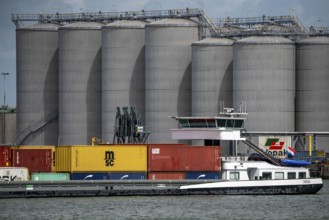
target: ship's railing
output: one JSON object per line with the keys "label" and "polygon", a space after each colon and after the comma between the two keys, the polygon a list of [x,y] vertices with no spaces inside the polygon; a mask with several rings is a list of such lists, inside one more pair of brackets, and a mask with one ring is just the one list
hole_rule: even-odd
{"label": "ship's railing", "polygon": [[221,157],[221,160],[224,161],[246,161],[248,160],[248,156],[242,155],[240,156],[227,156]]}

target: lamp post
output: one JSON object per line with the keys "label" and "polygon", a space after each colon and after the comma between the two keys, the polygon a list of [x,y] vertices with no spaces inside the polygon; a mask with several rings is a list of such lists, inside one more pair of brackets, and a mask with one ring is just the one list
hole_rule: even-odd
{"label": "lamp post", "polygon": [[9,75],[9,73],[1,73],[2,76],[3,74],[4,80],[4,102],[3,107],[7,106],[6,105],[6,100],[5,87],[5,80],[7,75]]}

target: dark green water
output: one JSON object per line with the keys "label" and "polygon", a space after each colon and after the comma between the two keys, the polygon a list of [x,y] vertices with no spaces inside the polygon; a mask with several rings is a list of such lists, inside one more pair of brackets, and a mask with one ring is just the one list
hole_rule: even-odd
{"label": "dark green water", "polygon": [[89,219],[93,220],[100,219],[281,219],[279,220],[287,219],[291,220],[302,219],[329,219],[329,180],[324,180],[324,186],[318,194],[310,195],[300,195],[260,196],[154,196],[142,197],[138,196],[134,197],[100,197],[78,198],[52,198],[30,199],[0,199],[0,219],[50,219],[54,220],[61,219]]}

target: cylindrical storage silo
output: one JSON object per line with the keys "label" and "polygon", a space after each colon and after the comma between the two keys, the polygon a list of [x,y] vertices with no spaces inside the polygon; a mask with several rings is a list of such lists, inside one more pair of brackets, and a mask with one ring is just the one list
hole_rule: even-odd
{"label": "cylindrical storage silo", "polygon": [[149,142],[167,142],[178,142],[171,139],[170,128],[177,128],[177,122],[167,116],[191,116],[191,43],[198,41],[198,25],[193,21],[185,19],[162,19],[146,25],[145,40],[145,59],[146,63],[145,70],[145,123],[150,132]]}
{"label": "cylindrical storage silo", "polygon": [[223,107],[232,107],[233,91],[233,40],[221,38],[209,38],[196,42],[192,44],[192,116],[217,116],[220,111]]}
{"label": "cylindrical storage silo", "polygon": [[[328,101],[329,93],[329,59],[328,61],[329,53],[329,37],[311,37],[300,40],[296,44],[296,121],[296,131],[306,132],[307,131],[329,131],[329,99]],[[316,144],[317,149],[329,149],[328,137],[319,137]]]}
{"label": "cylindrical storage silo", "polygon": [[74,145],[91,144],[91,137],[101,137],[101,58],[101,47],[102,39],[101,32],[102,24],[93,22],[79,22],[64,26],[59,29],[59,138],[58,145]]}
{"label": "cylindrical storage silo", "polygon": [[[218,116],[218,113],[225,107],[232,108],[233,90],[233,80],[232,82],[233,74],[233,40],[222,38],[209,38],[193,43],[192,46],[192,116]],[[223,155],[229,155],[229,141],[209,140],[194,140],[191,144],[199,146],[211,144],[211,145],[218,144],[223,147]]]}
{"label": "cylindrical storage silo", "polygon": [[145,25],[146,23],[142,21],[132,20],[128,21],[118,21],[103,27],[102,32],[102,139],[106,142],[112,142],[114,134],[114,129],[117,107],[135,107],[143,124],[144,119],[145,99]]}
{"label": "cylindrical storage silo", "polygon": [[295,48],[294,44],[291,40],[281,37],[269,36],[271,37],[250,37],[234,42],[233,89],[233,104],[235,108],[239,108],[241,102],[245,102],[246,108],[248,113],[245,125],[247,131],[274,131],[289,132],[294,131],[294,112],[295,78]]}
{"label": "cylindrical storage silo", "polygon": [[32,145],[53,145],[57,144],[58,134],[58,48],[58,29],[60,25],[48,23],[37,24],[16,29],[17,87],[17,144]]}

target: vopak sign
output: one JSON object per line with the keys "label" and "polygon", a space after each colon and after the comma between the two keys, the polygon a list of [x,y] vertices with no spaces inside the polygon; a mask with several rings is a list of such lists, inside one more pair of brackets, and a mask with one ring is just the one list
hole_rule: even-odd
{"label": "vopak sign", "polygon": [[259,139],[259,146],[267,153],[275,157],[280,158],[286,158],[287,156],[287,150],[291,145],[291,137],[285,136],[260,136]]}

